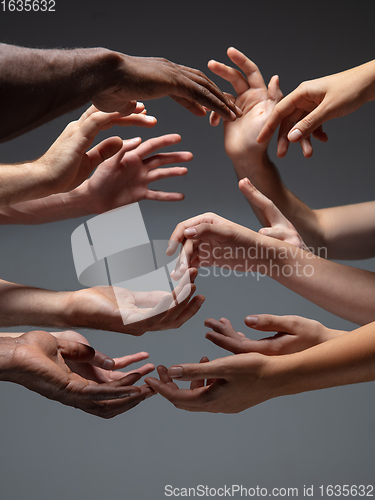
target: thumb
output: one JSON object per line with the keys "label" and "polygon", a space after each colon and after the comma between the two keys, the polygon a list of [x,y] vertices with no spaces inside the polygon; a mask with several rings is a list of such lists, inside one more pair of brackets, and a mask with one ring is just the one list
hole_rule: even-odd
{"label": "thumb", "polygon": [[223,224],[219,224],[202,223],[185,229],[183,234],[186,239],[202,240],[203,239],[215,239],[220,242],[228,241],[235,236],[234,230],[230,226]]}
{"label": "thumb", "polygon": [[278,75],[274,75],[270,80],[269,84],[268,85],[268,93],[270,98],[277,103],[283,98],[283,94],[280,88],[279,83],[279,77]]}
{"label": "thumb", "polygon": [[223,378],[220,372],[219,366],[217,362],[220,360],[215,360],[210,362],[186,364],[176,365],[169,368],[168,374],[171,379],[175,379],[188,381],[208,379]]}
{"label": "thumb", "polygon": [[61,354],[65,359],[82,363],[91,361],[95,355],[95,351],[92,347],[78,342],[61,340],[57,339],[58,344],[58,348]]}
{"label": "thumb", "polygon": [[120,151],[123,146],[123,140],[119,137],[111,137],[106,139],[86,153],[89,158],[93,170],[101,163],[105,160],[113,156]]}
{"label": "thumb", "polygon": [[240,179],[239,186],[240,190],[245,196],[249,202],[259,208],[265,220],[272,226],[285,223],[287,220],[284,216],[272,201],[263,194],[252,184],[248,178]]}
{"label": "thumb", "polygon": [[291,315],[281,316],[264,314],[260,315],[253,315],[245,317],[245,324],[250,328],[262,331],[282,332],[292,334],[298,334],[300,331],[313,326],[316,322],[312,320],[298,316]]}

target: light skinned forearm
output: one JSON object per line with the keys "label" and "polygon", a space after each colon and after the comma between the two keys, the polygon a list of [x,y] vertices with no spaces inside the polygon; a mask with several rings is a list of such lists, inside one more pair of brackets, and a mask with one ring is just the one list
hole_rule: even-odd
{"label": "light skinned forearm", "polygon": [[280,393],[286,395],[344,385],[371,381],[375,380],[375,323],[370,323],[360,328],[298,353],[273,358],[271,363],[279,381]]}
{"label": "light skinned forearm", "polygon": [[67,306],[68,300],[73,292],[58,292],[34,288],[21,285],[0,280],[0,326],[5,327],[26,325],[65,328],[71,326],[69,319],[69,309]]}
{"label": "light skinned forearm", "polygon": [[[319,253],[319,249],[324,248],[327,253],[327,257],[331,259],[359,259],[370,258],[375,255],[375,202],[370,202],[351,205],[313,210],[304,203],[297,197],[283,184],[278,171],[265,152],[262,157],[250,155],[246,158],[234,159],[232,161],[239,179],[247,176],[255,187],[271,200],[294,226],[302,237],[308,247]],[[253,209],[261,223],[265,223],[259,209],[252,204]]]}
{"label": "light skinned forearm", "polygon": [[[311,209],[292,193],[284,184],[276,167],[269,158],[266,151],[261,156],[257,155],[248,155],[242,158],[232,158],[232,162],[239,180],[245,177],[249,178],[253,185],[268,198],[272,200],[286,218],[290,220],[302,237],[308,247],[316,249],[320,247],[327,246],[322,229],[320,225],[320,221],[315,211]],[[261,213],[257,207],[251,204],[252,208],[263,226],[265,222]]]}
{"label": "light skinned forearm", "polygon": [[50,195],[53,191],[53,184],[52,179],[47,170],[42,168],[38,161],[13,164],[0,164],[0,209],[17,203],[40,198]]}
{"label": "light skinned forearm", "polygon": [[283,242],[269,238],[257,236],[264,246],[258,246],[257,251],[261,256],[263,265],[258,269],[278,282],[312,302],[338,316],[361,325],[375,321],[375,273],[347,266],[330,261]]}
{"label": "light skinned forearm", "polygon": [[6,225],[9,224],[25,224],[30,225],[37,224],[41,224],[91,215],[96,213],[95,200],[89,199],[82,191],[81,186],[70,192],[52,195],[39,199],[16,204],[6,207],[0,208],[0,224]]}
{"label": "light skinned forearm", "polygon": [[89,102],[95,94],[114,82],[118,58],[117,54],[103,48],[62,50],[55,49],[44,50],[20,47],[0,43],[0,104],[2,111],[2,119],[0,125],[0,141],[9,140]]}

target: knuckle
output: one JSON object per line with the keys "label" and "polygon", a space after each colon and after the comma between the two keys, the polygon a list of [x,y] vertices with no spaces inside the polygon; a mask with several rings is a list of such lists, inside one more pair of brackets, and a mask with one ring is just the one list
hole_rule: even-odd
{"label": "knuckle", "polygon": [[301,320],[299,316],[293,315],[291,316],[290,317],[290,327],[292,331],[296,329],[300,326]]}
{"label": "knuckle", "polygon": [[263,315],[262,320],[262,327],[269,328],[273,326],[274,324],[273,317],[270,315]]}

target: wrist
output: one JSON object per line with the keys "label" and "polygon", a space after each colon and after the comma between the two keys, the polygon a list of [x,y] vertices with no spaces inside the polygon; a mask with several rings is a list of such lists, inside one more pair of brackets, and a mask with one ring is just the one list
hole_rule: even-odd
{"label": "wrist", "polygon": [[89,180],[85,180],[81,185],[69,192],[60,194],[61,201],[63,208],[64,218],[67,219],[88,216],[97,214],[96,208],[96,201],[95,197],[91,197],[87,190],[86,186]]}
{"label": "wrist", "polygon": [[230,157],[239,180],[245,177],[252,181],[260,175],[264,175],[267,171],[270,166],[274,167],[268,155],[268,151],[267,150],[260,152],[251,151],[240,155]]}
{"label": "wrist", "polygon": [[38,160],[33,162],[27,162],[16,164],[2,166],[2,172],[4,174],[0,188],[0,206],[7,206],[22,202],[40,198],[50,195],[52,188],[48,173],[41,162]]}
{"label": "wrist", "polygon": [[365,68],[365,73],[364,77],[367,81],[368,82],[365,88],[364,93],[363,100],[363,104],[366,102],[375,100],[375,60],[373,60],[363,65],[364,70]]}
{"label": "wrist", "polygon": [[98,92],[99,93],[122,84],[124,65],[124,61],[131,57],[105,48],[98,48],[94,49],[85,49],[91,51],[90,55],[90,59],[92,63],[93,70],[92,70],[96,80],[91,97],[92,100]]}
{"label": "wrist", "polygon": [[[120,109],[128,100],[125,96],[124,89],[129,90],[128,81],[129,77],[134,79],[134,75],[131,74],[130,63],[132,57],[124,54],[112,51],[103,48],[98,58],[98,70],[99,74],[96,88],[91,97],[93,104],[102,111],[109,112],[120,111]],[[115,93],[120,90],[122,90],[121,98],[118,100]]]}
{"label": "wrist", "polygon": [[10,381],[13,379],[12,374],[17,369],[15,365],[15,355],[17,343],[16,339],[4,337],[0,337],[0,381]]}

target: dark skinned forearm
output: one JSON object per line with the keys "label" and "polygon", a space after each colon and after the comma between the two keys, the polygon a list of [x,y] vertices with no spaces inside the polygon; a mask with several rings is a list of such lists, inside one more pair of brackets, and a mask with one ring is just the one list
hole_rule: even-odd
{"label": "dark skinned forearm", "polygon": [[90,101],[95,94],[111,83],[111,77],[116,61],[115,53],[103,48],[86,49],[60,50],[55,49],[47,50],[33,49],[0,44],[0,105],[2,112],[2,119],[0,123],[0,141],[4,141],[14,138],[55,118],[80,107]]}

